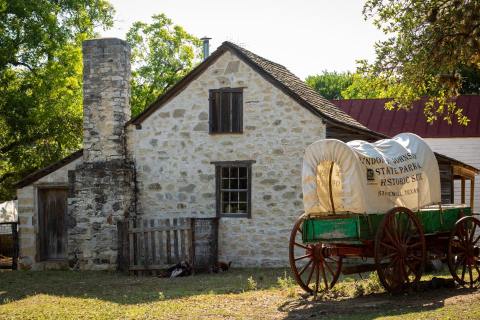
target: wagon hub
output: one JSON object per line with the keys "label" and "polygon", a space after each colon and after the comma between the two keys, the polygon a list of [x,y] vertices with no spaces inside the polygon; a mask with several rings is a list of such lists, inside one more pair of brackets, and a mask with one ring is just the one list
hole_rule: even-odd
{"label": "wagon hub", "polygon": [[319,261],[323,261],[324,259],[325,254],[324,249],[321,243],[319,243],[314,245],[313,245],[310,247],[309,254],[311,254],[313,260],[317,262]]}

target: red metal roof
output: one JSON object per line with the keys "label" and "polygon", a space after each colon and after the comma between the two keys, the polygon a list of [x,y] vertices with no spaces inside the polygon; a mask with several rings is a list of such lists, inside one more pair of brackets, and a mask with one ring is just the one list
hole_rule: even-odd
{"label": "red metal roof", "polygon": [[463,113],[470,119],[468,126],[463,126],[458,124],[454,118],[451,126],[444,120],[435,121],[432,125],[427,123],[423,111],[424,101],[414,102],[413,107],[410,111],[402,110],[389,111],[384,109],[384,105],[389,99],[362,99],[340,100],[331,100],[335,105],[372,131],[379,132],[389,136],[393,136],[402,132],[411,132],[425,138],[473,137],[480,137],[480,95],[465,95],[457,97],[457,106],[463,109]]}

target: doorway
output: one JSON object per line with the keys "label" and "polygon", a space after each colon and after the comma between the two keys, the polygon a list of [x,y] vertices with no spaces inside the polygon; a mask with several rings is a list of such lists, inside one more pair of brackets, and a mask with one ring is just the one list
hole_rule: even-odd
{"label": "doorway", "polygon": [[39,229],[38,231],[40,260],[57,260],[66,258],[66,252],[67,234],[65,221],[67,210],[67,194],[68,190],[65,188],[42,188],[38,190],[38,223]]}

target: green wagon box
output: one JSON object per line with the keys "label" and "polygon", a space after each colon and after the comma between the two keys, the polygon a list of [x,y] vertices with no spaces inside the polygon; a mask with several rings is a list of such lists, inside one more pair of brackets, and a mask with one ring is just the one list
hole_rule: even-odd
{"label": "green wagon box", "polygon": [[[373,240],[379,225],[385,216],[385,212],[376,214],[354,214],[347,216],[343,214],[338,216],[332,215],[320,217],[310,217],[305,220],[303,230],[302,237],[303,243],[328,242],[359,243],[366,240]],[[453,230],[455,224],[460,217],[472,215],[470,207],[459,205],[448,205],[441,209],[437,206],[425,208],[415,213],[423,227],[425,235],[447,232]]]}

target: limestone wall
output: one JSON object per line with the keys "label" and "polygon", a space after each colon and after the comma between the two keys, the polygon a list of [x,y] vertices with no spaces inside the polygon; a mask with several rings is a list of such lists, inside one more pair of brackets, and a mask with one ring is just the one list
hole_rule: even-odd
{"label": "limestone wall", "polygon": [[[271,84],[232,53],[226,52],[202,74],[174,98],[144,121],[140,130],[130,125],[128,135],[129,149],[136,165],[136,176],[139,190],[137,208],[139,214],[168,217],[178,216],[197,217],[212,217],[216,216],[215,201],[215,173],[212,161],[241,160],[256,160],[252,167],[252,218],[221,218],[219,225],[219,254],[221,260],[233,261],[234,266],[286,266],[288,259],[288,239],[294,220],[303,208],[301,197],[301,167],[304,147],[325,136],[325,127],[321,120]],[[222,87],[243,87],[244,117],[244,133],[210,135],[208,131],[209,107],[209,90]]]}
{"label": "limestone wall", "polygon": [[34,270],[43,269],[47,266],[47,263],[38,261],[37,253],[38,219],[37,192],[39,187],[58,186],[68,186],[68,171],[74,170],[76,166],[82,162],[81,157],[49,174],[41,178],[32,184],[17,190],[19,227],[19,267],[22,269],[29,269],[33,268]]}

